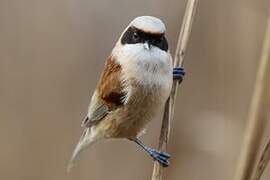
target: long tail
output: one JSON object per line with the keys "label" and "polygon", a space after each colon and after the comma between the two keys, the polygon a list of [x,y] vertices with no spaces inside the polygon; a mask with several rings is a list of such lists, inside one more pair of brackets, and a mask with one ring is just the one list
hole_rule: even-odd
{"label": "long tail", "polygon": [[96,137],[95,133],[92,132],[90,128],[85,128],[87,129],[84,129],[83,133],[79,141],[74,150],[71,158],[68,164],[67,171],[69,173],[73,166],[74,168],[75,163],[79,158],[79,156],[83,150],[84,150],[95,142],[97,141],[97,137]]}

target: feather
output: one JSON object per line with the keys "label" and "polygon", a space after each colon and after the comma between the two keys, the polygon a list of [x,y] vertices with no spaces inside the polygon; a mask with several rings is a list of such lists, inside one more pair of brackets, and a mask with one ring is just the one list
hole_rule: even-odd
{"label": "feather", "polygon": [[117,107],[122,105],[123,103],[123,97],[125,96],[125,92],[123,90],[123,85],[121,79],[121,73],[122,69],[119,63],[118,63],[110,56],[107,60],[105,66],[98,84],[97,87],[98,94],[100,98],[103,102],[105,104],[112,109],[117,108]]}
{"label": "feather", "polygon": [[91,113],[91,117],[86,116],[86,117],[83,121],[81,126],[84,127],[91,127],[91,126],[96,124],[101,120],[108,114],[109,110],[107,106],[105,105],[101,105]]}
{"label": "feather", "polygon": [[93,130],[89,128],[85,128],[81,137],[73,152],[72,156],[68,164],[67,171],[68,173],[74,166],[76,161],[78,160],[79,156],[83,150],[84,150],[95,142],[100,138]]}
{"label": "feather", "polygon": [[100,79],[97,86],[97,89],[93,95],[90,104],[88,112],[88,114],[82,123],[82,127],[90,127],[93,125],[95,125],[101,120],[111,111],[116,109],[122,105],[123,105],[123,100],[125,96],[125,94],[123,90],[123,86],[121,80],[121,66],[117,63],[115,61],[112,57],[109,57],[106,62],[105,66]]}
{"label": "feather", "polygon": [[85,128],[82,135],[73,153],[68,165],[67,171],[69,172],[74,165],[82,151],[88,147],[101,138],[101,135],[96,132],[94,126],[98,124],[102,120],[104,119],[109,112],[114,110],[118,108],[123,105],[123,100],[125,93],[124,94],[120,76],[121,74],[121,66],[115,62],[113,58],[109,57],[106,62],[103,72],[97,86],[97,89],[92,96],[87,115],[82,123],[82,127],[86,127]]}

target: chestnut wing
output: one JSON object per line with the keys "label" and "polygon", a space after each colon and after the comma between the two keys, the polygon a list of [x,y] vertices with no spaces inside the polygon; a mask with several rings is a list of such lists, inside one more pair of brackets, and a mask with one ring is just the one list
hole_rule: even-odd
{"label": "chestnut wing", "polygon": [[114,110],[118,108],[123,105],[123,99],[125,98],[125,94],[123,90],[121,79],[121,66],[111,57],[109,57],[106,62],[104,69],[102,73],[95,92],[92,97],[88,112],[88,114],[82,123],[82,126],[87,127],[91,127],[91,126],[96,124],[102,120],[109,112]]}

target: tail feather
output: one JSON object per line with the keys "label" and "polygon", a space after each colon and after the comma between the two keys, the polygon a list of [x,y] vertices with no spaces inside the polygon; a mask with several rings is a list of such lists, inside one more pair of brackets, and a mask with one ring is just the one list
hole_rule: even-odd
{"label": "tail feather", "polygon": [[68,164],[67,171],[68,173],[73,168],[76,162],[77,161],[79,160],[79,156],[83,150],[84,150],[88,147],[95,142],[96,142],[97,138],[96,137],[90,128],[85,128],[87,129],[84,129],[83,133],[79,141],[74,150],[71,158]]}

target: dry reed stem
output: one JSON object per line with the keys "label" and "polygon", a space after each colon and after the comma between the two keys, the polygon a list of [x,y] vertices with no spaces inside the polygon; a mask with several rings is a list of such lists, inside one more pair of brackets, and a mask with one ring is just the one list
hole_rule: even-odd
{"label": "dry reed stem", "polygon": [[242,148],[234,180],[250,180],[252,176],[255,165],[256,158],[259,150],[259,146],[261,138],[263,131],[263,127],[265,126],[266,122],[264,107],[266,94],[266,87],[270,77],[270,35],[270,18],[269,16],[267,28],[265,34],[265,38],[261,58],[259,65],[256,79],[253,93],[249,110],[247,118],[247,124],[244,136]]}
{"label": "dry reed stem", "polygon": [[[196,11],[198,0],[188,0],[186,7],[186,9],[181,28],[179,36],[176,50],[174,60],[174,67],[176,67],[183,66],[185,53],[186,53],[186,49],[191,31],[192,24],[194,19],[194,16]],[[164,111],[160,136],[158,149],[161,151],[166,151],[170,132],[170,123],[173,117],[175,101],[179,84],[181,84],[174,80],[173,84],[171,94],[169,98],[166,103]],[[163,178],[163,167],[156,161],[155,160],[154,165],[152,177],[152,180],[162,180]]]}
{"label": "dry reed stem", "polygon": [[263,152],[261,156],[258,164],[255,171],[255,175],[253,180],[260,180],[261,177],[266,167],[269,162],[270,158],[270,140],[269,140],[263,151]]}

